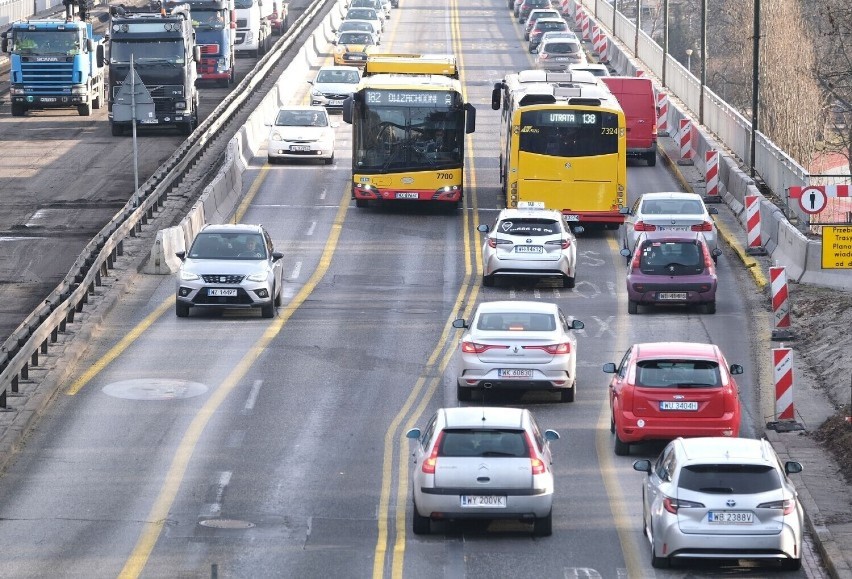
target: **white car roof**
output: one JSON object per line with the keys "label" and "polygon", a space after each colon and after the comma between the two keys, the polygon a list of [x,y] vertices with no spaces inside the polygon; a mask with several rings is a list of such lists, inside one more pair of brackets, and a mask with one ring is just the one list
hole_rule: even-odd
{"label": "white car roof", "polygon": [[681,439],[677,441],[683,450],[684,464],[705,463],[709,461],[722,464],[726,463],[769,464],[776,466],[773,455],[767,452],[765,440],[741,438],[717,437],[701,437],[697,438]]}
{"label": "white car roof", "polygon": [[550,218],[556,220],[562,220],[562,214],[559,210],[551,209],[523,208],[506,208],[501,210],[498,216],[498,220],[517,218]]}
{"label": "white car roof", "polygon": [[533,17],[534,14],[551,13],[555,14],[554,18],[561,18],[558,11],[554,9],[550,8],[551,9],[535,9],[531,10],[530,15],[529,13],[528,19]]}
{"label": "white car roof", "polygon": [[443,409],[447,428],[523,428],[526,409],[502,407],[450,407]]}
{"label": "white car roof", "polygon": [[322,106],[304,105],[287,105],[279,107],[279,112],[284,111],[310,111],[326,113],[326,109]]}
{"label": "white car roof", "polygon": [[558,306],[552,303],[537,301],[511,300],[484,302],[480,303],[476,311],[477,314],[488,313],[513,312],[547,313],[555,315],[558,311]]}
{"label": "white car roof", "polygon": [[696,193],[680,192],[647,192],[642,194],[641,198],[644,200],[653,199],[701,199],[700,195]]}

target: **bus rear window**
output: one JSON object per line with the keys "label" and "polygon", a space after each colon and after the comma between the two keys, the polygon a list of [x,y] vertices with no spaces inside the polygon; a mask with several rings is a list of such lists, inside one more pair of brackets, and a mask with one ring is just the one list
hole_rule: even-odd
{"label": "bus rear window", "polygon": [[613,113],[584,110],[556,109],[554,110],[539,110],[522,112],[520,121],[519,149],[524,152],[563,157],[581,157],[614,154],[618,152],[618,116]]}

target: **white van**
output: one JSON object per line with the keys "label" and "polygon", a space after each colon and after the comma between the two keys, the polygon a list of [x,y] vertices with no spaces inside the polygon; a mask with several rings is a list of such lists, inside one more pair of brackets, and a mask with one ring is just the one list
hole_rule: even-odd
{"label": "white van", "polygon": [[248,53],[252,56],[259,57],[268,52],[272,45],[272,25],[269,19],[273,12],[274,0],[235,0],[237,23],[237,28],[235,49],[236,53]]}

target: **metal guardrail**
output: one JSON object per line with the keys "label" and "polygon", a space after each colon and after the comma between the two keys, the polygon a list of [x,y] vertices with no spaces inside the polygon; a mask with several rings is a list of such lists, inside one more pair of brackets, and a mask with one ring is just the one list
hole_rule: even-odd
{"label": "metal guardrail", "polygon": [[134,237],[164,204],[169,192],[217,138],[277,65],[279,61],[327,4],[337,0],[314,0],[274,47],[198,127],[178,149],[140,187],[124,207],[101,230],[86,246],[64,279],[37,309],[30,313],[0,348],[0,409],[6,409],[7,390],[17,394],[20,380],[28,380],[29,368],[39,366],[39,354],[47,354],[50,343],[57,343],[59,331],[63,333],[88,301],[123,251],[123,241],[128,237]]}

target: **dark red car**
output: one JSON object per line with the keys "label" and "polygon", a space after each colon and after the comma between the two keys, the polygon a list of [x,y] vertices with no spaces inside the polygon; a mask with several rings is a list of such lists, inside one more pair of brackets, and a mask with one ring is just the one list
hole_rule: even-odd
{"label": "dark red car", "polygon": [[741,414],[737,385],[733,376],[743,373],[743,368],[738,364],[729,365],[718,347],[713,344],[678,342],[636,343],[629,348],[619,363],[604,363],[603,372],[613,374],[609,387],[609,398],[611,410],[611,430],[615,435],[614,451],[616,455],[628,455],[631,443],[652,440],[668,440],[680,437],[715,436],[739,437]]}

